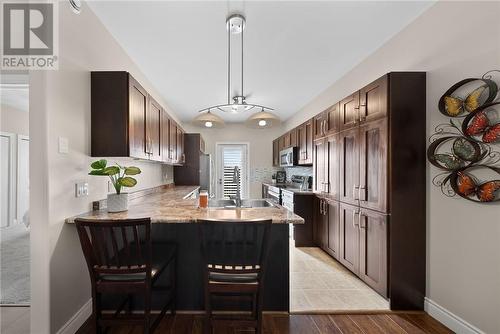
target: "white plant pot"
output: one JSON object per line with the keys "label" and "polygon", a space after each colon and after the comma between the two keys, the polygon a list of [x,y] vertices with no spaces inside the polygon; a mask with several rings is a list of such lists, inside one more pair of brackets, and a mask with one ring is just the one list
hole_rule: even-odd
{"label": "white plant pot", "polygon": [[128,209],[128,193],[124,193],[118,194],[112,193],[114,194],[108,194],[107,197],[107,211],[110,212],[118,212],[127,211]]}

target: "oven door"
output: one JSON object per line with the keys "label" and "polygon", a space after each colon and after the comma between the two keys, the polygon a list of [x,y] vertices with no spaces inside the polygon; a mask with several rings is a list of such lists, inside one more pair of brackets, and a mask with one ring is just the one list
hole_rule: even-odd
{"label": "oven door", "polygon": [[268,199],[272,202],[276,204],[281,205],[280,197],[280,193],[272,190],[271,187],[268,190]]}

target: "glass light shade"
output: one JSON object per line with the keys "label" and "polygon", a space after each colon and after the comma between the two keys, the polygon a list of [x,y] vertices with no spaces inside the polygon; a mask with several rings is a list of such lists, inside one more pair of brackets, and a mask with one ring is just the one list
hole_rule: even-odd
{"label": "glass light shade", "polygon": [[224,126],[225,124],[224,120],[218,116],[209,112],[203,112],[205,113],[201,113],[196,117],[194,118],[192,122],[193,124],[201,127],[212,128],[220,128]]}
{"label": "glass light shade", "polygon": [[246,124],[249,127],[262,129],[269,128],[276,126],[280,124],[280,120],[277,116],[270,112],[265,111],[261,111],[254,114],[247,119]]}

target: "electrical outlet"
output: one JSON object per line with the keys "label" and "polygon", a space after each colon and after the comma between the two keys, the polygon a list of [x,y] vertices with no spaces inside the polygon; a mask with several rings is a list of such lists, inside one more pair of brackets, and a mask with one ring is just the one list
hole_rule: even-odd
{"label": "electrical outlet", "polygon": [[86,182],[75,183],[75,197],[89,196],[89,190],[88,183]]}

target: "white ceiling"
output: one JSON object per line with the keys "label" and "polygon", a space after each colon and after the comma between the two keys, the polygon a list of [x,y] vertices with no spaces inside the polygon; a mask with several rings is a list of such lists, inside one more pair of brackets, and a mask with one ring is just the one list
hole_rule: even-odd
{"label": "white ceiling", "polygon": [[[284,121],[379,47],[427,9],[433,2],[416,2],[400,1],[396,2],[352,1],[337,2],[329,1],[252,1],[244,2],[202,1],[198,2],[184,1],[95,1],[88,4],[152,83],[182,121],[189,121],[196,115],[198,110],[212,105],[227,102],[227,34],[225,28],[225,20],[229,13],[238,12],[246,16],[247,22],[245,33],[245,94],[251,94],[247,102],[266,105],[275,108],[278,116]],[[219,114],[228,122],[244,121],[250,114]]]}

